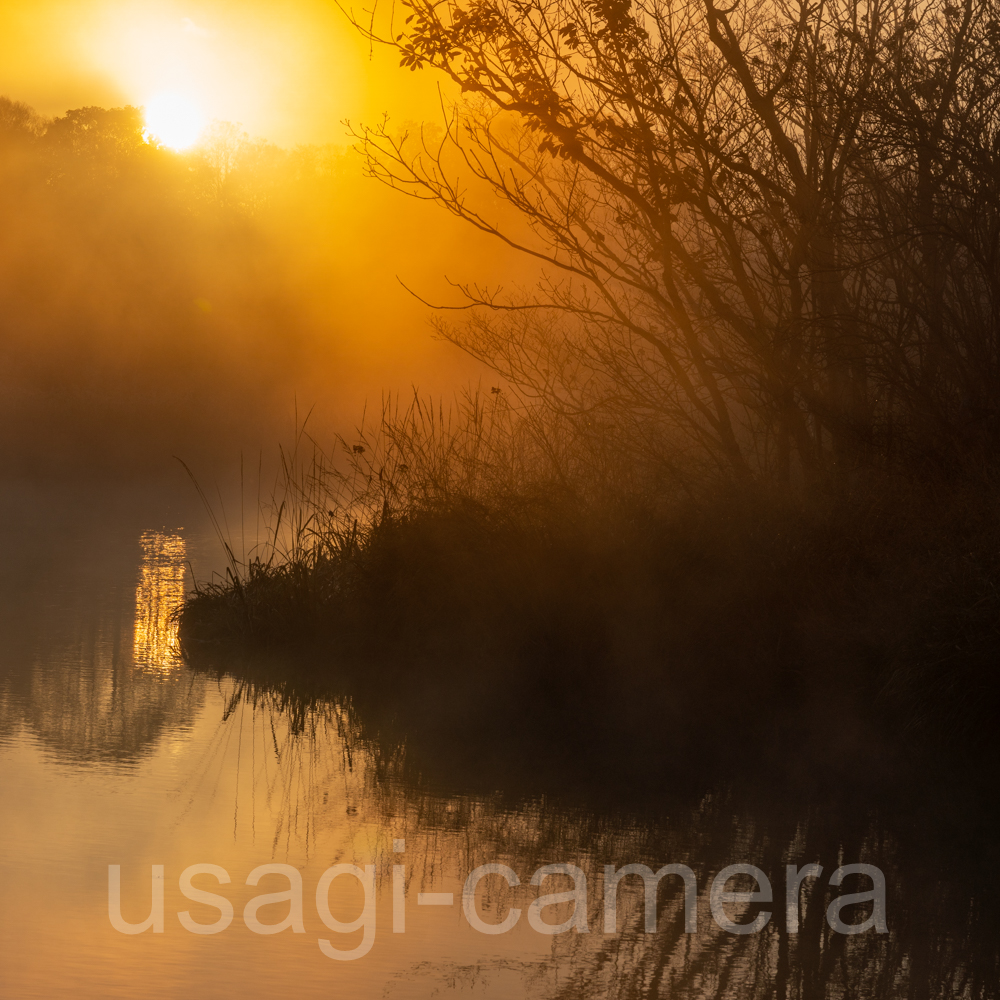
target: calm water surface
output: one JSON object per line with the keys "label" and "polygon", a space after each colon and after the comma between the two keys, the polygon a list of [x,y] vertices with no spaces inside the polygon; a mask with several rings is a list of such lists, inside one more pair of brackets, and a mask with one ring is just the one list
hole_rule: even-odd
{"label": "calm water surface", "polygon": [[[647,803],[602,806],[600,788],[582,805],[512,788],[448,789],[406,763],[406,746],[373,743],[349,703],[332,698],[304,704],[192,671],[181,661],[172,616],[192,578],[217,569],[218,553],[196,510],[141,498],[58,497],[14,489],[5,510],[0,588],[0,869],[0,995],[13,998],[100,997],[621,997],[984,998],[998,995],[997,863],[988,838],[915,795],[885,801],[808,787],[792,796],[717,784],[692,797],[651,786]],[[540,934],[528,925],[525,912],[539,890],[525,883],[510,890],[494,875],[481,884],[476,910],[489,924],[519,906],[523,917],[509,933],[488,936],[473,929],[463,914],[460,895],[468,872],[487,862],[507,865],[525,882],[543,864],[570,863],[587,875],[587,933]],[[374,866],[374,945],[357,961],[333,961],[318,946],[324,938],[343,951],[361,944],[365,932],[333,934],[316,915],[315,887],[325,869],[339,863]],[[699,878],[698,932],[686,935],[678,881],[660,888],[657,933],[643,933],[641,884],[622,883],[616,935],[603,934],[603,865],[687,863]],[[888,934],[837,935],[825,923],[829,872],[851,861],[878,865],[886,875]],[[746,937],[723,933],[712,920],[707,893],[713,875],[733,862],[755,864],[773,879],[775,915],[763,932]],[[303,882],[303,933],[254,934],[242,918],[249,898],[289,887],[284,875],[266,875],[256,888],[244,883],[254,867],[275,863],[293,866]],[[180,926],[179,910],[208,925],[220,912],[181,895],[178,876],[196,863],[222,866],[232,879],[227,886],[201,875],[195,884],[231,900],[236,917],[222,933],[196,936]],[[164,867],[164,932],[126,935],[113,929],[108,913],[108,865],[121,866],[123,919],[141,923],[150,912],[152,865]],[[806,886],[799,934],[788,934],[784,919],[785,864],[824,864],[825,877]],[[331,915],[347,923],[361,914],[364,898],[359,883],[344,876],[332,884]],[[393,865],[404,865],[405,933],[394,933]],[[285,901],[260,909],[262,923],[279,923],[289,911]],[[544,910],[549,925],[567,919],[574,907],[567,902]],[[452,904],[420,904],[420,893],[452,893]],[[556,875],[542,891],[565,890],[570,881]]]}

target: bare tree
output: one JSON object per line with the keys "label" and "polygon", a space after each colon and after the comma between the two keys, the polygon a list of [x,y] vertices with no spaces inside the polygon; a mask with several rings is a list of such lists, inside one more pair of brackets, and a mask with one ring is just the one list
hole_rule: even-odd
{"label": "bare tree", "polygon": [[370,16],[353,18],[359,29],[399,51],[402,66],[441,70],[467,96],[449,109],[444,139],[394,134],[386,125],[360,131],[370,174],[415,196],[432,200],[539,261],[544,273],[536,289],[507,299],[474,286],[462,287],[471,322],[446,328],[450,337],[555,411],[582,419],[619,421],[740,474],[814,479],[895,456],[919,442],[950,448],[958,419],[985,419],[996,375],[996,242],[997,28],[995,0],[949,5],[892,0],[739,0],[724,8],[709,0],[544,0],[536,4],[511,0],[409,0],[406,24],[378,33]]}

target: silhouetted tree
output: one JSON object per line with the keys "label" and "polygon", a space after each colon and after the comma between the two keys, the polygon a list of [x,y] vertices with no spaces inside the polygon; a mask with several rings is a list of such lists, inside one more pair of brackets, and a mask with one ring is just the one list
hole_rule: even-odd
{"label": "silhouetted tree", "polygon": [[154,162],[163,155],[157,144],[147,138],[143,110],[132,106],[110,109],[88,107],[72,110],[49,123],[43,138],[45,146],[53,155],[53,175],[79,178],[89,173],[90,178],[112,182]]}
{"label": "silhouetted tree", "polygon": [[46,126],[43,118],[33,109],[25,103],[13,100],[5,96],[0,96],[0,142],[5,144],[20,138],[34,138],[43,133]]}
{"label": "silhouetted tree", "polygon": [[[377,37],[366,18],[357,27],[398,50],[403,67],[440,69],[468,96],[453,108],[442,142],[393,134],[385,125],[360,132],[372,175],[417,197],[428,198],[538,260],[547,270],[535,291],[510,298],[463,286],[474,319],[445,333],[548,407],[587,423],[625,421],[637,437],[659,434],[675,449],[736,471],[810,480],[899,459],[947,461],[958,449],[993,447],[997,430],[997,298],[998,40],[996,0],[923,5],[903,0],[743,0],[723,7],[710,0],[685,5],[665,0],[411,1],[405,24]],[[474,196],[485,187],[499,203]]]}

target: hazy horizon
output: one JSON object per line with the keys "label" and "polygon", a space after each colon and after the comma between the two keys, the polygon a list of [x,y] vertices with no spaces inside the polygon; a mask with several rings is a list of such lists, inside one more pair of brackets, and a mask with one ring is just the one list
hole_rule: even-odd
{"label": "hazy horizon", "polygon": [[435,118],[439,109],[438,82],[426,74],[406,74],[406,87],[398,86],[399,69],[391,54],[371,49],[334,4],[316,0],[292,0],[279,8],[262,1],[207,0],[144,2],[140,0],[40,0],[29,5],[5,4],[0,12],[0,92],[27,103],[47,117],[78,106],[143,106],[158,92],[181,91],[197,100],[207,120],[237,121],[249,132],[285,146],[344,142],[343,120],[372,122],[386,112],[398,121]]}

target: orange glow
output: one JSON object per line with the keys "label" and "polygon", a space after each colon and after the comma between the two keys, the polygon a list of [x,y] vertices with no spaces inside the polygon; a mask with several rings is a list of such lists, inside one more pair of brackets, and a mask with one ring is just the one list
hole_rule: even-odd
{"label": "orange glow", "polygon": [[69,107],[147,105],[154,95],[172,93],[196,104],[206,120],[239,122],[246,131],[288,148],[300,143],[344,142],[344,119],[375,121],[386,111],[399,121],[438,117],[437,80],[406,74],[406,87],[401,87],[397,59],[389,53],[371,52],[335,5],[317,0],[294,0],[281,4],[259,0],[74,0],[29,0],[0,4],[0,93],[28,103],[45,115],[63,114]]}
{"label": "orange glow", "polygon": [[[5,221],[0,240],[0,299],[12,331],[9,348],[26,389],[4,395],[4,406],[18,407],[17,426],[58,426],[59,444],[45,451],[46,462],[86,464],[98,448],[106,462],[156,464],[173,454],[228,462],[244,448],[268,447],[281,436],[296,399],[318,404],[312,425],[320,434],[353,425],[367,402],[412,386],[439,396],[480,375],[478,364],[427,333],[426,310],[396,279],[438,301],[455,293],[444,277],[466,282],[499,271],[497,247],[434,206],[408,199],[363,176],[362,160],[348,152],[345,122],[375,124],[388,112],[394,125],[441,121],[437,78],[401,70],[396,56],[369,47],[327,0],[244,0],[19,0],[0,4],[0,94],[33,107],[44,120],[64,118],[45,143],[29,144],[9,163],[19,179],[0,192]],[[38,453],[33,437],[7,431],[10,447]],[[142,137],[157,139],[161,152],[142,145]],[[516,265],[506,262],[502,274],[511,281]],[[234,239],[234,218],[248,238]]]}

